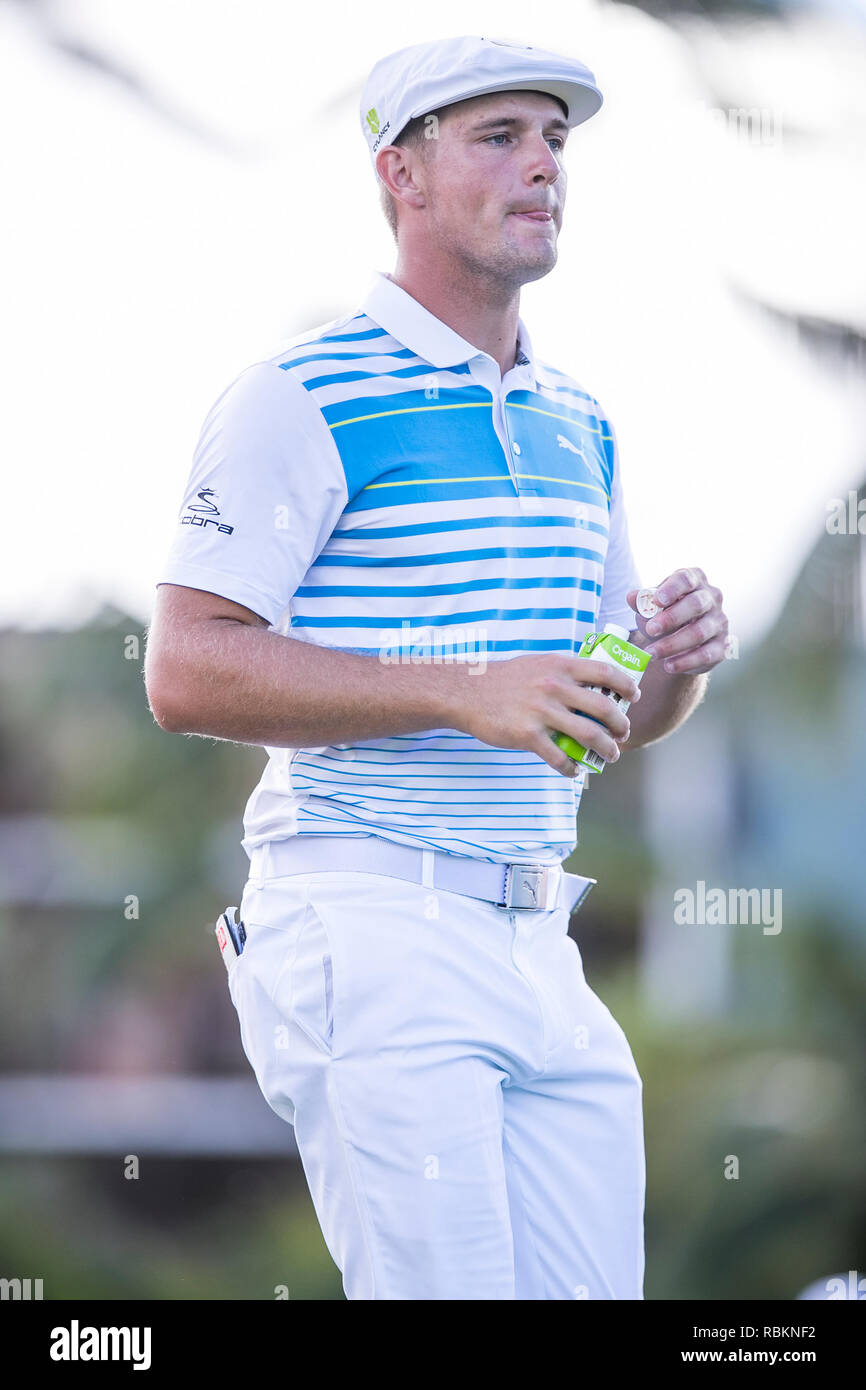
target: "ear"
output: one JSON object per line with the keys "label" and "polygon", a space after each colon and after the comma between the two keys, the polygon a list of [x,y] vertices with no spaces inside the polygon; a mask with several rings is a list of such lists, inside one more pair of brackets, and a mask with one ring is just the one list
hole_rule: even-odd
{"label": "ear", "polygon": [[380,179],[397,202],[402,202],[416,208],[425,206],[424,192],[416,181],[414,171],[418,161],[412,159],[411,152],[398,145],[390,145],[382,148],[378,153],[376,159],[376,169]]}

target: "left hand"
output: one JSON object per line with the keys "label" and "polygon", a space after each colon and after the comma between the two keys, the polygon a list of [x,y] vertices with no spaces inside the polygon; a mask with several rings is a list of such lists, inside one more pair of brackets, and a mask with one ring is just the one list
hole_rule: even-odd
{"label": "left hand", "polygon": [[701,568],[678,569],[657,586],[656,600],[663,605],[663,611],[648,620],[638,614],[635,605],[638,590],[629,591],[626,597],[628,603],[635,611],[636,626],[645,638],[644,647],[658,660],[664,660],[664,670],[670,674],[694,675],[710,671],[725,659],[728,620],[722,608],[723,595],[719,589],[710,585]]}

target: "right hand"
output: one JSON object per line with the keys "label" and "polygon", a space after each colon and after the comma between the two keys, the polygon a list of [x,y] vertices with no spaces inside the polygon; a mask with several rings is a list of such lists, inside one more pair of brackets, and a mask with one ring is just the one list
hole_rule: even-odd
{"label": "right hand", "polygon": [[549,653],[488,662],[483,671],[470,674],[461,691],[467,702],[462,723],[456,726],[490,746],[531,751],[565,777],[575,777],[579,766],[552,740],[555,733],[566,733],[583,746],[597,751],[608,763],[617,760],[630,731],[630,721],[611,698],[587,687],[604,686],[632,701],[640,698],[640,690],[631,674],[623,668],[570,653]]}

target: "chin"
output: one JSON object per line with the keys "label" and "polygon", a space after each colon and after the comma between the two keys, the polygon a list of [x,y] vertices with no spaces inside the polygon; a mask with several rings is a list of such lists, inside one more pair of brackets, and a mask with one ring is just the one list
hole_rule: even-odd
{"label": "chin", "polygon": [[462,247],[460,258],[465,267],[478,274],[515,285],[530,282],[544,277],[555,267],[558,255],[555,245],[550,244],[532,249],[505,241],[495,251],[490,245],[479,248]]}
{"label": "chin", "polygon": [[522,274],[525,280],[529,281],[543,277],[555,267],[558,258],[556,248],[551,246],[545,253],[532,257],[523,256],[516,259],[516,267]]}
{"label": "chin", "polygon": [[540,270],[553,268],[556,263],[558,251],[556,242],[546,238],[537,238],[535,245],[528,245],[525,241],[518,243],[512,240],[507,241],[504,250],[513,260],[515,266],[522,266],[528,269],[536,268]]}

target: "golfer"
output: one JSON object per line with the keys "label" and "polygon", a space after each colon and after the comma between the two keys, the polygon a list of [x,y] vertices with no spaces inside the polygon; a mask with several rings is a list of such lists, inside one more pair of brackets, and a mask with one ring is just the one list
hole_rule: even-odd
{"label": "golfer", "polygon": [[[585,774],[553,741],[562,731],[615,765],[623,748],[659,740],[691,714],[725,648],[723,598],[699,568],[677,569],[658,586],[659,616],[648,622],[635,611],[641,580],[631,555],[615,434],[601,404],[573,377],[537,357],[519,312],[520,287],[553,271],[566,205],[566,143],[603,100],[590,70],[574,58],[486,38],[460,37],[406,48],[375,64],[361,97],[360,124],[398,251],[392,273],[376,272],[357,306],[243,370],[213,404],[202,430],[150,627],[145,674],[151,709],[162,729],[264,746],[268,764],[245,809],[243,844],[251,863],[239,908],[241,953],[224,952],[244,1050],[269,1106],[292,1126],[321,1229],[350,1300],[642,1299],[645,1178],[641,1080],[624,1032],[587,983],[568,919],[594,881],[566,872]],[[585,633],[618,623],[654,654],[639,693],[630,674],[575,655]],[[581,186],[578,148],[576,216],[605,214],[598,190]],[[628,718],[595,684],[636,700]],[[317,215],[352,215],[325,196]]]}

